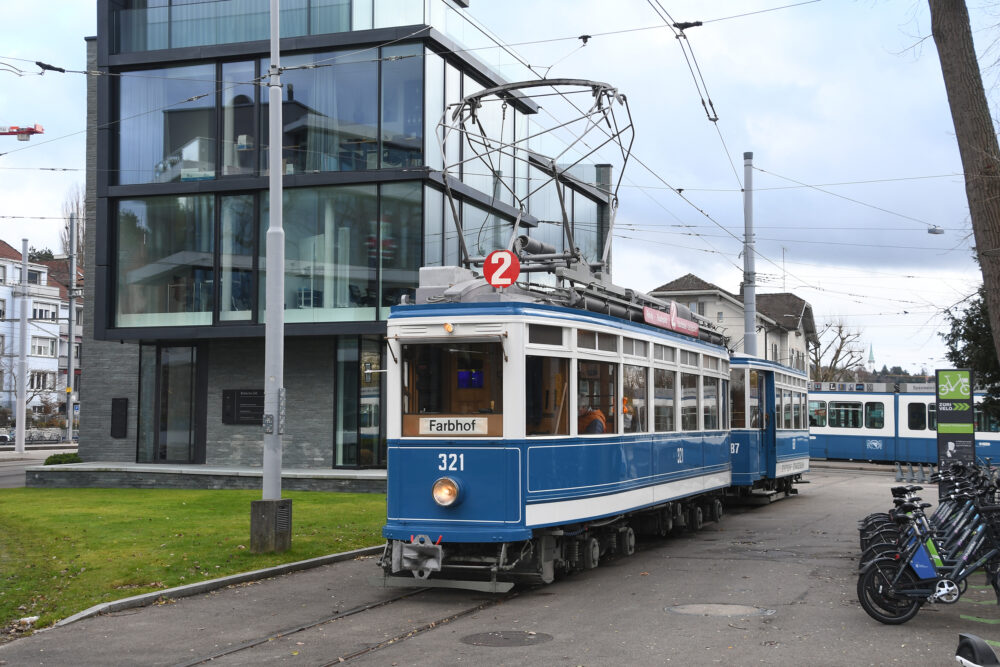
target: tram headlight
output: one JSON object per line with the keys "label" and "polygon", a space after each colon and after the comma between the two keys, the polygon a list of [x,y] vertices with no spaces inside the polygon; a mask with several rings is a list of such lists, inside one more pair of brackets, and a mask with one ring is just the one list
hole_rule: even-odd
{"label": "tram headlight", "polygon": [[436,504],[443,507],[450,507],[458,504],[460,497],[460,487],[457,481],[448,477],[442,477],[435,481],[432,487],[432,496]]}

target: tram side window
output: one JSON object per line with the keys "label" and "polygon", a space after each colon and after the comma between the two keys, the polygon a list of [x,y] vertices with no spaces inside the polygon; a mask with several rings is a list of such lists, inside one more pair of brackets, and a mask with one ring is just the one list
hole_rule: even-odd
{"label": "tram side window", "polygon": [[681,393],[681,430],[686,431],[693,431],[698,429],[698,398],[697,394],[698,380],[698,376],[691,374],[681,373],[681,381],[680,385]]}
{"label": "tram side window", "polygon": [[829,426],[835,428],[861,428],[862,422],[862,404],[859,402],[839,402],[831,401],[829,404]]}
{"label": "tram side window", "polygon": [[761,417],[761,409],[760,398],[763,392],[763,376],[756,370],[750,370],[749,389],[748,416],[748,424],[749,428],[761,428],[763,425]]}
{"label": "tram side window", "polygon": [[648,413],[647,404],[647,368],[631,365],[623,365],[623,394],[622,417],[625,433],[645,432],[647,428]]}
{"label": "tram side window", "polygon": [[937,430],[936,407],[936,403],[929,403],[927,407],[927,414],[928,430]]}
{"label": "tram side window", "polygon": [[808,401],[808,411],[809,427],[825,427],[827,423],[827,406],[825,401]]}
{"label": "tram side window", "polygon": [[569,361],[565,359],[536,356],[527,356],[525,370],[525,431],[527,436],[569,435],[569,405]]}
{"label": "tram side window", "polygon": [[927,426],[926,404],[922,403],[909,403],[907,410],[907,425],[909,430],[925,430]]}
{"label": "tram side window", "polygon": [[403,436],[497,436],[502,435],[502,404],[503,352],[499,343],[465,343],[455,342],[447,345],[425,344],[402,345],[403,383]]}
{"label": "tram side window", "polygon": [[1000,432],[1000,406],[984,406],[980,404],[975,406],[975,430],[978,432]]}
{"label": "tram side window", "polygon": [[702,404],[703,410],[704,430],[712,430],[720,428],[719,401],[719,379],[712,377],[704,377],[702,382],[703,386],[703,399]]}
{"label": "tram side window", "polygon": [[663,369],[654,369],[654,429],[658,432],[667,432],[675,430],[674,406],[675,398],[675,372]]}
{"label": "tram side window", "polygon": [[742,369],[733,369],[730,374],[730,396],[731,428],[746,428],[746,372]]}
{"label": "tram side window", "polygon": [[865,428],[872,429],[880,429],[884,427],[885,417],[884,404],[880,402],[865,402]]}
{"label": "tram side window", "polygon": [[586,361],[578,361],[578,434],[615,433],[617,429],[615,421],[617,400],[617,364],[613,363]]}
{"label": "tram side window", "polygon": [[786,389],[782,391],[783,397],[783,404],[782,408],[783,420],[783,427],[786,429],[792,429],[792,392]]}
{"label": "tram side window", "polygon": [[798,429],[803,428],[802,421],[802,411],[801,394],[795,393],[793,395],[793,428]]}

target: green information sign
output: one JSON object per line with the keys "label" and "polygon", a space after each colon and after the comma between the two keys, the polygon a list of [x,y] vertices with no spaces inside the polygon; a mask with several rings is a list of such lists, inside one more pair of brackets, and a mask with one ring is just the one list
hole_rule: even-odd
{"label": "green information sign", "polygon": [[968,369],[936,370],[938,456],[940,469],[946,469],[952,461],[975,464],[974,412],[973,391],[973,372]]}

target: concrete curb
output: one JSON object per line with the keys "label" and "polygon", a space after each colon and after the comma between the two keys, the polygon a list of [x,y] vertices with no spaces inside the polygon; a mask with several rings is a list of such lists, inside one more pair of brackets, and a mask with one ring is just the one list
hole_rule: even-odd
{"label": "concrete curb", "polygon": [[160,598],[176,599],[206,593],[232,585],[259,580],[365,556],[378,555],[385,547],[380,545],[305,560],[228,576],[134,596],[97,605],[54,623],[52,628],[64,626],[94,616],[150,605]]}

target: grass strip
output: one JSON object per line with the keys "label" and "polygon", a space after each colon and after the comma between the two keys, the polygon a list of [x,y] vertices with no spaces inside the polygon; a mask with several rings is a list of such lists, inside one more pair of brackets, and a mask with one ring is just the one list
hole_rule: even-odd
{"label": "grass strip", "polygon": [[385,519],[385,495],[314,492],[285,492],[284,497],[293,499],[291,550],[278,554],[253,554],[249,548],[251,501],[260,499],[260,491],[224,490],[88,489],[0,489],[0,629],[25,616],[39,616],[36,629],[94,605],[147,592],[378,544]]}

